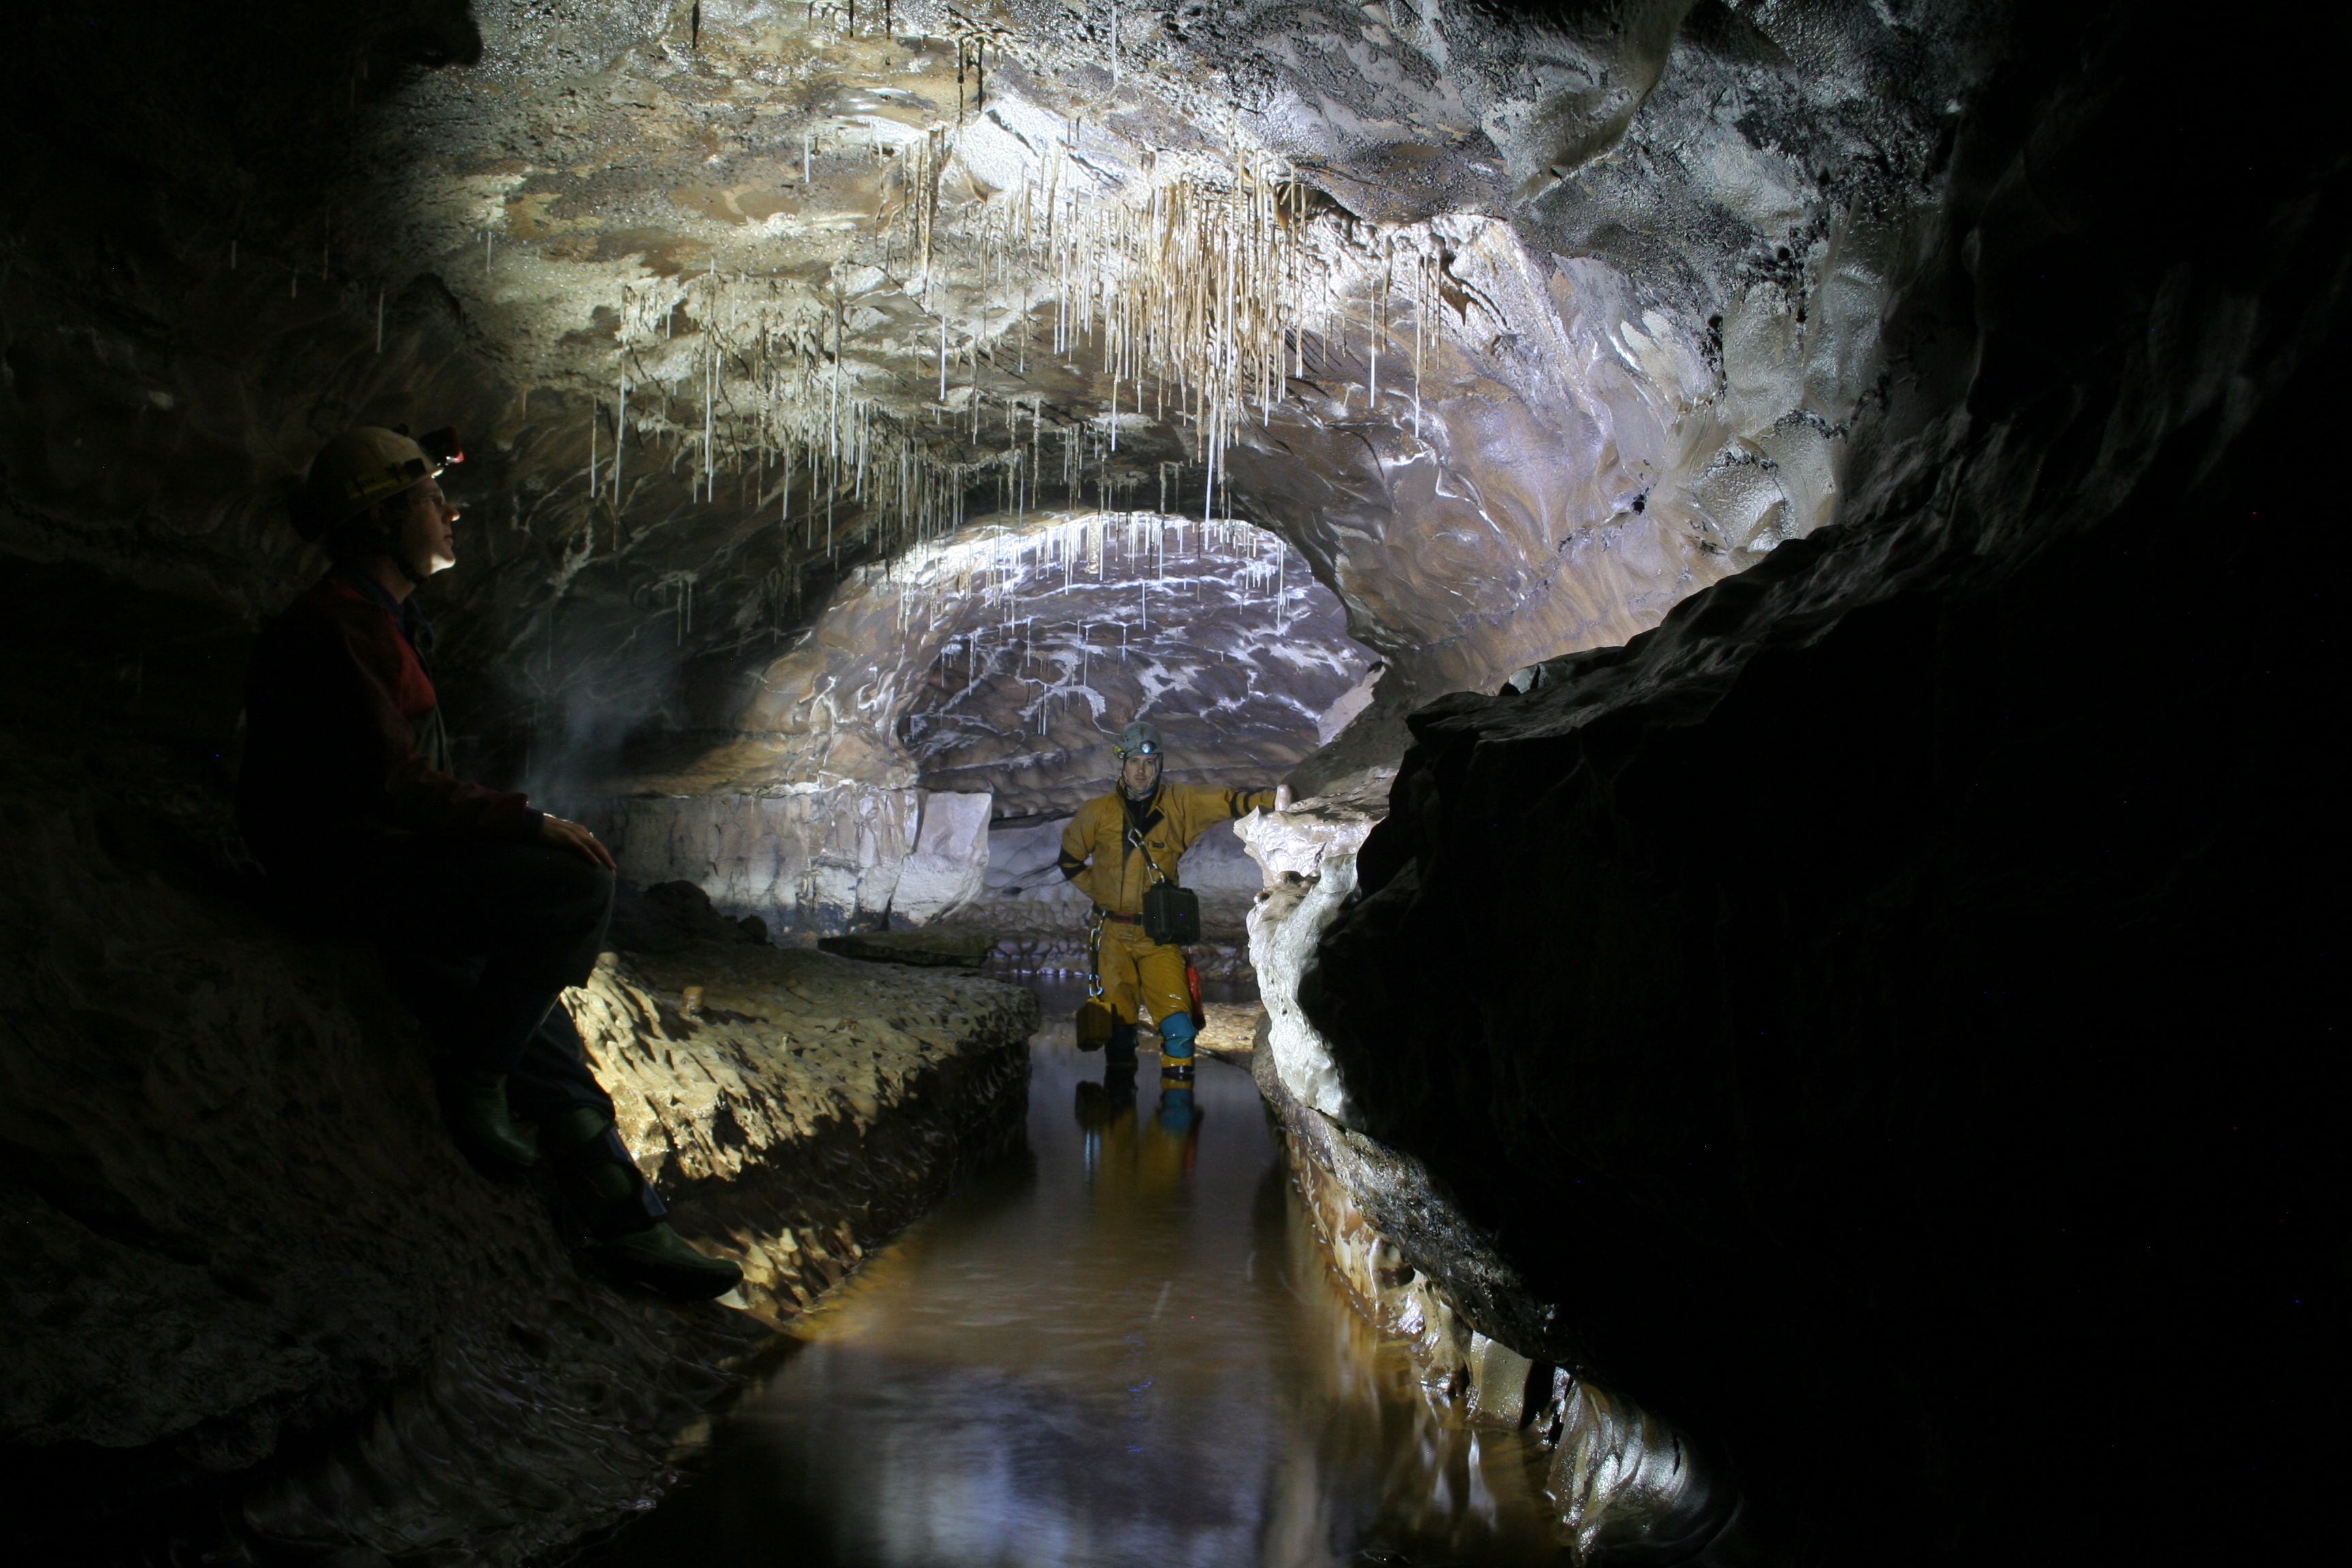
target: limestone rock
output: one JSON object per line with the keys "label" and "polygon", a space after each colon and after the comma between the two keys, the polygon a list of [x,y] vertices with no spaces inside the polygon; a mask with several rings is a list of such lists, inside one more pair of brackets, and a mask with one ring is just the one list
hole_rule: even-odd
{"label": "limestone rock", "polygon": [[1204,1003],[1207,1023],[1195,1037],[1196,1048],[1202,1052],[1233,1058],[1248,1058],[1257,1047],[1259,1034],[1267,1016],[1261,1003],[1242,1005],[1210,1002]]}
{"label": "limestone rock", "polygon": [[[2200,618],[2215,584],[2264,573],[2259,510],[2275,476],[2331,439],[2342,295],[2321,308],[2235,237],[2336,204],[2310,163],[2251,185],[2170,114],[2162,53],[2117,42],[2101,58],[2042,56],[2009,82],[2021,138],[1980,144],[1918,285],[1923,303],[1882,346],[1902,388],[1856,421],[1839,521],[1694,596],[1627,647],[1557,660],[1522,691],[1459,694],[1419,710],[1391,812],[1354,857],[1358,889],[1297,973],[1300,1000],[1362,1130],[1409,1156],[1623,1389],[1728,1448],[1748,1488],[1800,1516],[1841,1515],[1837,1560],[1871,1563],[1918,1520],[1954,1521],[1932,1559],[2163,1557],[2172,1400],[2147,1374],[2184,1342],[2246,1347],[2197,1384],[2208,1421],[2284,1430],[2313,1341],[2274,1314],[2315,1229],[2277,1205],[2326,1135],[2303,1124],[2331,956],[2306,921],[2308,826],[2292,804],[2326,797],[2333,769],[2295,735],[2332,679],[2316,622],[2296,615],[2152,664],[2148,649]],[[2071,1501],[1975,1514],[2032,1445],[2002,1390],[2063,1387],[2102,1434],[2069,1468]],[[2146,237],[2184,164],[2228,185],[2229,225],[2151,251]],[[1611,1436],[1554,1474],[1567,1488],[1622,1465]],[[1639,1419],[1599,1411],[1601,1430],[1639,1436]]]}
{"label": "limestone rock", "polygon": [[[1026,1101],[1027,1039],[1039,1019],[1032,994],[974,975],[858,962],[824,952],[706,940],[673,952],[610,955],[586,986],[565,996],[602,1081],[614,1097],[625,1140],[646,1173],[685,1201],[680,1229],[745,1268],[745,1302],[772,1321],[803,1310],[865,1253],[1020,1138]],[[688,1011],[686,987],[700,987],[699,1007]]]}
{"label": "limestone rock", "polygon": [[928,967],[981,968],[993,946],[984,934],[957,930],[919,930],[916,931],[865,933],[819,939],[821,951],[866,961]]}
{"label": "limestone rock", "polygon": [[612,845],[625,877],[657,884],[688,881],[700,889],[714,908],[735,919],[757,918],[772,931],[807,933],[879,929],[895,916],[920,924],[951,912],[976,896],[985,874],[987,797],[845,784],[834,788],[774,794],[660,795],[614,797],[579,812]]}
{"label": "limestone rock", "polygon": [[988,793],[958,794],[933,789],[924,794],[916,845],[901,867],[891,905],[892,920],[920,926],[948,916],[970,902],[982,890],[989,867],[989,832],[992,798]]}

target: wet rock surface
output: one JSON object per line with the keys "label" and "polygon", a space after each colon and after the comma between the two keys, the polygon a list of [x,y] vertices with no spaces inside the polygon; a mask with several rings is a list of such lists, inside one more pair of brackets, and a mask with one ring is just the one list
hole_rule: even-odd
{"label": "wet rock surface", "polygon": [[1265,1012],[1262,1004],[1236,1004],[1213,1002],[1205,1003],[1206,1025],[1195,1035],[1195,1049],[1230,1058],[1244,1058],[1256,1050]]}
{"label": "wet rock surface", "polygon": [[1404,1343],[1415,1365],[1423,1402],[1449,1426],[1519,1435],[1540,1458],[1547,1504],[1575,1562],[1736,1562],[1746,1546],[1739,1518],[1743,1505],[1736,1477],[1685,1433],[1591,1376],[1566,1326],[1574,1312],[1538,1300],[1417,1161],[1341,1124],[1295,1098],[1270,1051],[1253,1058],[1252,1071],[1281,1131],[1289,1173],[1313,1220],[1317,1240],[1358,1310],[1382,1333]]}
{"label": "wet rock surface", "polygon": [[[2174,1558],[2167,1362],[2183,1343],[2232,1348],[2200,1377],[2200,1404],[2221,1423],[2293,1430],[2312,1419],[2311,1336],[2289,1307],[2315,1243],[2307,1160],[2318,1142],[2297,1104],[2315,1062],[2312,978],[2326,968],[2300,921],[2294,802],[2323,787],[2304,732],[2326,663],[2317,620],[2298,610],[2248,636],[2192,633],[2212,583],[2258,574],[2270,477],[2318,437],[2343,337],[2340,153],[2294,154],[2231,195],[2229,237],[2147,250],[2138,227],[2176,177],[2223,178],[2218,156],[2167,131],[2161,158],[2116,159],[2161,125],[2166,72],[2155,53],[2116,41],[2078,69],[2047,59],[2007,84],[2016,142],[1988,137],[1961,155],[1944,247],[1951,268],[1894,338],[1895,395],[1849,479],[1844,520],[1690,602],[1627,648],[1559,661],[1524,692],[1450,698],[1412,716],[1413,748],[1300,991],[1360,1129],[1418,1161],[1614,1384],[1726,1447],[1769,1536],[1811,1560],[1951,1562]],[[2284,1552],[2295,1526],[2254,1503],[2283,1480],[2216,1473],[2236,1554]],[[2052,1390],[2074,1436],[2045,1448],[2010,1394]],[[2063,1494],[1984,1507],[2023,1467],[2064,1481]]]}
{"label": "wet rock surface", "polygon": [[680,1232],[744,1268],[743,1301],[772,1321],[806,1307],[865,1254],[1017,1142],[1025,1108],[1028,1037],[1038,1021],[1032,994],[987,978],[787,948],[708,940],[667,952],[617,956],[567,1000],[602,1082],[614,1097],[622,1135],[642,1168],[681,1207]]}

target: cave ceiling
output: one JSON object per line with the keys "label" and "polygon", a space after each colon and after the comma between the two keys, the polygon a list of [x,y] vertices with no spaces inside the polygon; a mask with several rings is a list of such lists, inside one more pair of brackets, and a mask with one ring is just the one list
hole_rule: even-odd
{"label": "cave ceiling", "polygon": [[[484,679],[514,734],[615,740],[614,711],[689,746],[739,746],[794,706],[824,606],[870,594],[858,574],[979,529],[1019,531],[1095,512],[1262,525],[1331,596],[1307,658],[1272,661],[1234,616],[1202,615],[1194,667],[1250,657],[1301,717],[1380,661],[1372,718],[1652,626],[1679,599],[1835,517],[1848,426],[1878,385],[1877,331],[1935,207],[1939,159],[1979,60],[1984,7],[1668,1],[1528,11],[1438,4],[841,5],[493,1],[437,16],[432,44],[350,57],[348,136],[305,201],[166,219],[130,294],[186,289],[198,318],[162,345],[95,327],[79,359],[16,326],[12,364],[49,353],[66,392],[36,406],[18,376],[11,528],[23,548],[89,558],[257,610],[309,567],[284,538],[273,497],[324,436],[355,420],[459,421],[475,450],[459,483],[475,551],[440,595],[447,660]],[[959,721],[911,694],[943,685],[955,636],[856,614],[907,695],[887,729],[894,768],[957,766],[916,731]],[[1123,720],[1111,707],[1200,697],[1181,680],[1081,700],[1090,731]],[[168,447],[171,466],[91,459],[78,433],[100,404],[133,459]],[[18,288],[60,288],[74,257],[33,255]],[[1002,742],[1007,769],[1043,767],[1034,745]]]}
{"label": "cave ceiling", "polygon": [[[1276,535],[1244,522],[1097,512],[975,525],[854,572],[785,654],[761,662],[732,737],[604,783],[625,794],[661,795],[769,794],[860,784],[992,793],[999,817],[1034,816],[1074,810],[1116,770],[1107,744],[1131,714],[1149,714],[1182,779],[1255,789],[1297,763],[1366,702],[1381,663],[1347,635],[1342,607]],[[578,782],[559,776],[543,781],[553,793],[578,792]]]}

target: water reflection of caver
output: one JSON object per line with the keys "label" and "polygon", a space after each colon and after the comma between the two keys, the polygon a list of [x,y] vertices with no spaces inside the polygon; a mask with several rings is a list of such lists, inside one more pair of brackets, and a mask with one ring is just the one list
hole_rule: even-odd
{"label": "water reflection of caver", "polygon": [[1149,1121],[1140,1121],[1137,1112],[1137,1070],[1131,1054],[1126,1058],[1108,1058],[1102,1081],[1080,1080],[1075,1089],[1075,1115],[1085,1139],[1087,1173],[1092,1184],[1115,1189],[1131,1188],[1139,1196],[1161,1196],[1172,1192],[1192,1176],[1205,1113],[1197,1103],[1191,1070],[1162,1070],[1158,1103]]}
{"label": "water reflection of caver", "polygon": [[1192,1073],[1196,1020],[1181,939],[1150,927],[1150,899],[1161,888],[1174,889],[1181,856],[1209,827],[1256,809],[1287,809],[1287,791],[1226,789],[1161,782],[1161,742],[1154,726],[1138,721],[1125,727],[1114,750],[1120,762],[1120,780],[1110,792],[1082,805],[1064,832],[1059,868],[1096,906],[1091,944],[1097,993],[1115,1018],[1108,1049],[1114,1058],[1133,1056],[1139,1013],[1148,1011],[1162,1036],[1162,1071],[1184,1079]]}

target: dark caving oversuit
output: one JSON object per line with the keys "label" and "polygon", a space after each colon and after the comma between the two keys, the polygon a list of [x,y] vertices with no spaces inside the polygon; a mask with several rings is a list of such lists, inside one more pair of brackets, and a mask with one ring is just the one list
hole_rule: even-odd
{"label": "dark caving oversuit", "polygon": [[1176,882],[1180,857],[1207,828],[1255,809],[1276,807],[1277,793],[1271,789],[1249,791],[1162,782],[1160,740],[1151,724],[1128,724],[1115,749],[1122,772],[1110,792],[1082,805],[1064,831],[1058,868],[1096,904],[1094,941],[1095,979],[1116,1020],[1109,1049],[1114,1057],[1133,1055],[1139,1012],[1147,1011],[1162,1035],[1162,1069],[1181,1076],[1192,1072],[1195,1034],[1184,952],[1175,944],[1154,942],[1140,918],[1145,896],[1157,881]]}
{"label": "dark caving oversuit", "polygon": [[[397,432],[362,428],[338,438],[320,453],[295,508],[298,529],[327,542],[333,566],[260,635],[249,669],[237,812],[241,830],[287,902],[304,919],[374,937],[394,990],[425,1024],[451,1133],[478,1165],[507,1172],[549,1163],[607,1264],[635,1281],[688,1300],[719,1295],[740,1279],[734,1265],[697,1253],[667,1225],[665,1206],[620,1142],[611,1100],[594,1079],[559,992],[587,980],[604,941],[614,888],[610,858],[585,829],[533,809],[524,796],[457,779],[430,668],[433,630],[405,591],[455,560],[454,510],[439,493],[440,457]],[[537,1125],[536,1146],[512,1122],[515,1116]]]}

